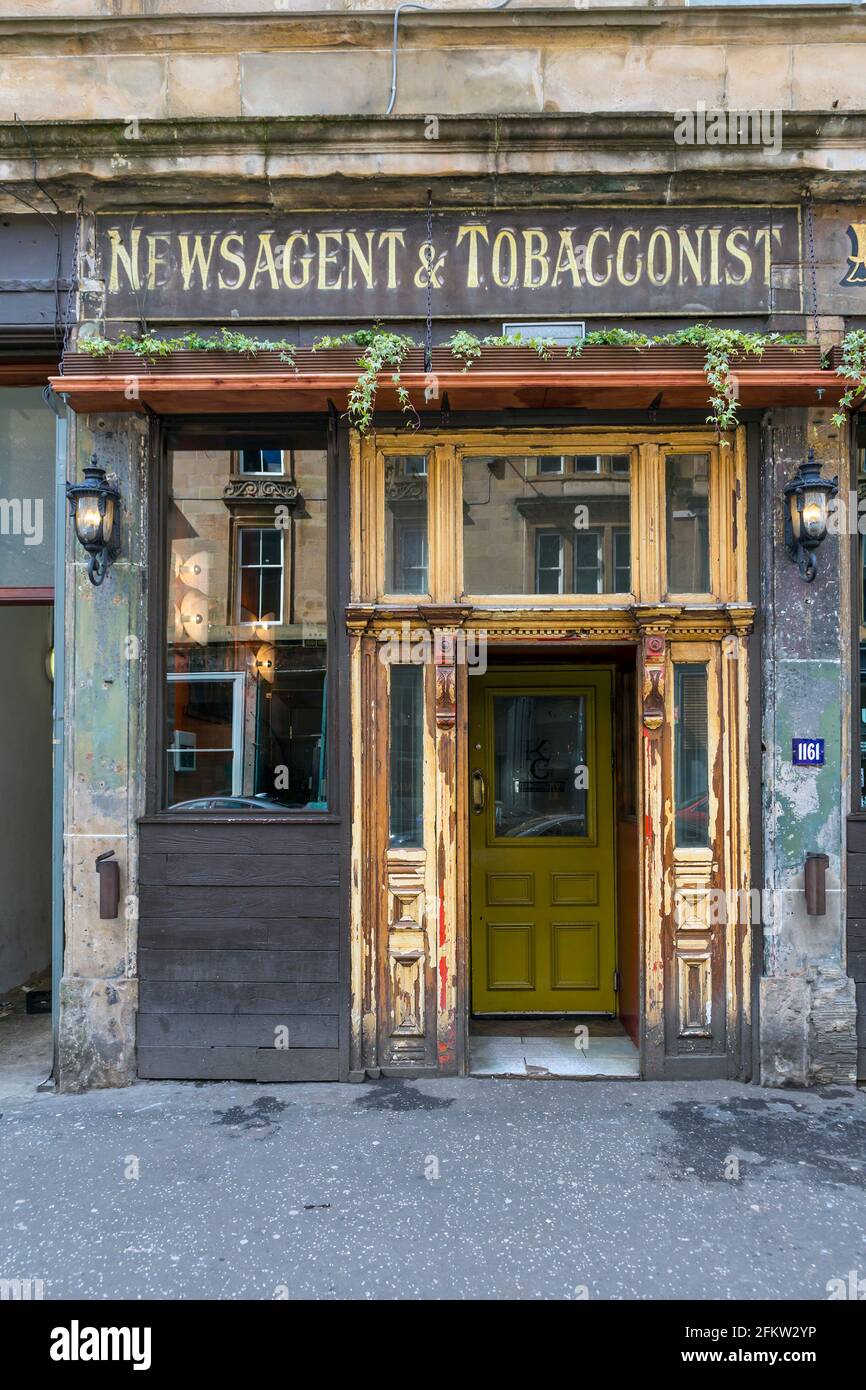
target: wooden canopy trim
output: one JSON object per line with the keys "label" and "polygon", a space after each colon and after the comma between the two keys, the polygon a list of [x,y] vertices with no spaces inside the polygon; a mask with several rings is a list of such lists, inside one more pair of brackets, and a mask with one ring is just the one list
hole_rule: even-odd
{"label": "wooden canopy trim", "polygon": [[[434,350],[431,383],[419,349],[409,352],[400,369],[400,383],[419,412],[439,409],[446,393],[451,411],[504,408],[669,409],[705,409],[709,398],[701,350],[657,347],[640,351],[626,348],[587,348],[575,359],[559,348],[543,359],[530,348],[483,350],[467,370],[449,350]],[[66,355],[63,375],[51,377],[51,384],[78,412],[113,411],[166,414],[268,413],[325,410],[329,400],[344,411],[360,373],[357,350],[299,350],[292,365],[280,360],[279,352],[260,352],[255,358],[203,352],[179,352],[159,362],[146,362],[133,353],[117,353],[108,360],[77,353]],[[774,348],[731,364],[738,398],[743,407],[836,404],[846,385],[832,368],[822,368],[818,348]],[[391,369],[380,374],[376,407],[386,411],[400,408]],[[435,392],[425,401],[425,391],[431,384]]]}

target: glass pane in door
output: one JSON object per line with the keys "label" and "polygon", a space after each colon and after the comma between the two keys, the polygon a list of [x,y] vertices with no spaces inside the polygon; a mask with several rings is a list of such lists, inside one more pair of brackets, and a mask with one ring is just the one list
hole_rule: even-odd
{"label": "glass pane in door", "polygon": [[586,695],[538,694],[510,694],[493,696],[494,765],[493,769],[494,819],[497,838],[540,838],[588,835],[587,705]]}

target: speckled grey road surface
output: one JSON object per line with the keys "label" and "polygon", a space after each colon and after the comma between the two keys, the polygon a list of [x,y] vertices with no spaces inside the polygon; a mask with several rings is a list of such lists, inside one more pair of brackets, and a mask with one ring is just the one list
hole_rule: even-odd
{"label": "speckled grey road surface", "polygon": [[[853,1092],[775,1092],[728,1084],[468,1080],[383,1082],[360,1086],[143,1083],[124,1091],[0,1100],[1,1277],[42,1278],[46,1298],[344,1298],[434,1298],[827,1299],[827,1280],[866,1275],[866,1096]],[[725,1177],[731,1158],[739,1159],[739,1180]]]}

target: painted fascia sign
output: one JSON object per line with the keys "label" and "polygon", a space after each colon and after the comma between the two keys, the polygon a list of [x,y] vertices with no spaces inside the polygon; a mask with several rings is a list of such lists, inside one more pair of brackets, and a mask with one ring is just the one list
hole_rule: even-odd
{"label": "painted fascia sign", "polygon": [[795,766],[808,767],[816,767],[823,766],[825,761],[825,739],[809,738],[793,738],[792,743],[792,761]]}

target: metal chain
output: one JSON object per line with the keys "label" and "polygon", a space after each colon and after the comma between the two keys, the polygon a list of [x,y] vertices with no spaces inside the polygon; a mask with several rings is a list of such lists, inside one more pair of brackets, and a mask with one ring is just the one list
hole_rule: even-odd
{"label": "metal chain", "polygon": [[811,279],[813,320],[816,346],[820,344],[818,303],[816,261],[814,237],[813,208],[811,188],[807,188],[805,196],[808,249]]}
{"label": "metal chain", "polygon": [[432,368],[432,285],[434,260],[433,243],[432,212],[432,189],[428,187],[427,198],[427,219],[426,223],[428,254],[426,290],[426,322],[425,345],[425,373],[430,373]]}

